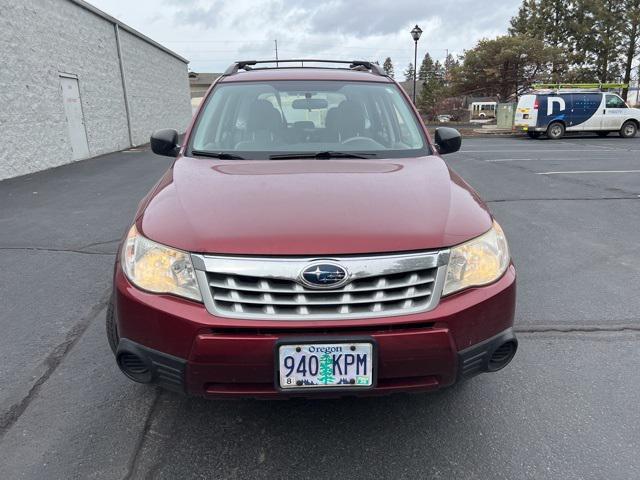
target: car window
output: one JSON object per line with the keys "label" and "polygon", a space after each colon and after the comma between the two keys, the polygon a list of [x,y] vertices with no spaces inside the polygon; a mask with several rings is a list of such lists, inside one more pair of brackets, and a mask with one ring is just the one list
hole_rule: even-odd
{"label": "car window", "polygon": [[333,81],[272,81],[268,82],[230,82],[217,85],[210,95],[194,128],[190,149],[217,152],[233,152],[245,158],[265,159],[272,155],[291,153],[313,153],[325,151],[362,152],[388,158],[426,155],[430,154],[428,143],[414,113],[396,84],[387,83]]}
{"label": "car window", "polygon": [[608,94],[610,95],[606,95],[606,108],[627,108],[627,106],[623,99],[616,95],[612,95]]}

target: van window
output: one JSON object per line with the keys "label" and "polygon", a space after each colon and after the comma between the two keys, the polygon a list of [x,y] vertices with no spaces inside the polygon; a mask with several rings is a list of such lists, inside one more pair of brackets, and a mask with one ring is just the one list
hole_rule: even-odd
{"label": "van window", "polygon": [[628,108],[625,102],[619,96],[615,95],[608,94],[607,96],[606,94],[606,108]]}

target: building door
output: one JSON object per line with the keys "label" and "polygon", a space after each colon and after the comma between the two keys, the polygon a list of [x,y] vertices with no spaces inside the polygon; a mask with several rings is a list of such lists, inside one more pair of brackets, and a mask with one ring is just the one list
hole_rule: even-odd
{"label": "building door", "polygon": [[72,156],[74,160],[83,159],[89,157],[89,151],[79,90],[78,79],[66,76],[60,76],[61,87],[64,106],[69,134],[72,150]]}

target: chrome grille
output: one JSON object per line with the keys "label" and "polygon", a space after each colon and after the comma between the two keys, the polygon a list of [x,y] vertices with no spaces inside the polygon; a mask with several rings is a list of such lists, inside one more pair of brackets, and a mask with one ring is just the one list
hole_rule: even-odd
{"label": "chrome grille", "polygon": [[214,315],[234,318],[288,320],[351,318],[400,315],[425,311],[435,307],[439,298],[448,252],[427,253],[391,256],[330,258],[349,270],[350,280],[346,285],[335,289],[315,289],[304,286],[298,280],[299,273],[308,264],[319,259],[264,258],[192,256],[207,308]]}

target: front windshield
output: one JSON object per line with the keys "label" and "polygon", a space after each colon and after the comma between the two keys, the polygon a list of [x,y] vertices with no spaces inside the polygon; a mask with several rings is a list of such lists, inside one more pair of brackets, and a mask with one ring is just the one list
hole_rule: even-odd
{"label": "front windshield", "polygon": [[328,81],[270,81],[225,83],[216,86],[199,117],[190,146],[193,155],[204,152],[223,152],[254,159],[266,159],[276,155],[301,153],[310,154],[321,152],[344,152],[382,158],[404,157],[426,155],[430,153],[421,128],[396,84],[365,82]]}

